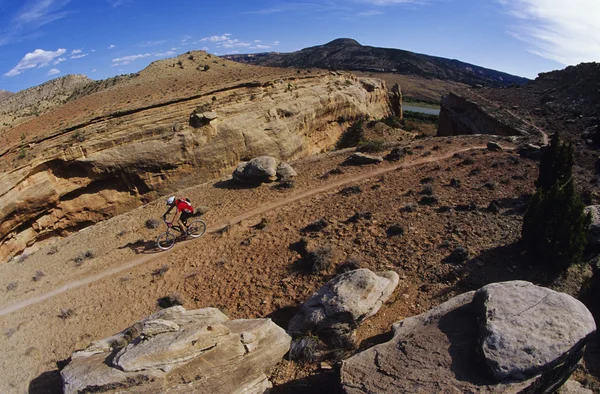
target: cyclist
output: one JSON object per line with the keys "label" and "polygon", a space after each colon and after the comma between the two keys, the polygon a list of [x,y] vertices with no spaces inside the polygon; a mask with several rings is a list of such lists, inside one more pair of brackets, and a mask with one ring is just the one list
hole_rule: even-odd
{"label": "cyclist", "polygon": [[167,204],[169,207],[163,216],[163,220],[166,221],[166,218],[172,209],[177,208],[173,219],[170,224],[174,223],[179,213],[178,223],[183,233],[187,231],[187,220],[193,215],[194,211],[191,201],[187,198],[177,198],[174,196],[170,196],[167,200]]}

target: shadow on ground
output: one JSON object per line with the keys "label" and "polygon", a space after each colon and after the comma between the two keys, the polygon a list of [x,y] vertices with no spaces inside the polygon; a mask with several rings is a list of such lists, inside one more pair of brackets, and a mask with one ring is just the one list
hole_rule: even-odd
{"label": "shadow on ground", "polygon": [[30,394],[62,394],[62,381],[59,370],[54,370],[52,371],[44,372],[30,382],[28,392]]}
{"label": "shadow on ground", "polygon": [[284,384],[272,388],[268,393],[273,394],[341,394],[342,392],[339,386],[338,381],[339,381],[338,372],[334,370],[329,370],[306,377],[290,381]]}
{"label": "shadow on ground", "polygon": [[118,249],[123,249],[128,248],[136,254],[149,254],[158,253],[162,251],[156,248],[156,241],[152,240],[153,241],[148,241],[140,239],[134,242],[130,242],[125,245],[119,247]]}
{"label": "shadow on ground", "polygon": [[215,183],[213,187],[220,189],[238,190],[243,189],[253,189],[261,186],[261,183],[244,183],[236,181],[232,179],[222,180]]}

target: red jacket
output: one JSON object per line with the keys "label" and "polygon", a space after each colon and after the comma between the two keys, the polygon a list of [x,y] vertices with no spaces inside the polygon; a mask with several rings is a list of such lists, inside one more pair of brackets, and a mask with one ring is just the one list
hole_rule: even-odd
{"label": "red jacket", "polygon": [[195,211],[194,210],[191,204],[185,200],[181,199],[177,199],[176,201],[175,199],[175,205],[177,208],[178,212],[192,213]]}

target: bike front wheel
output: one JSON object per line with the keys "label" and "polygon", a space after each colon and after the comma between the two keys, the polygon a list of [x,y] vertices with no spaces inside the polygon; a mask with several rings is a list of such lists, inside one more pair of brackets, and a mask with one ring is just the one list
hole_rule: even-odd
{"label": "bike front wheel", "polygon": [[176,237],[173,233],[167,232],[160,234],[157,238],[157,247],[162,250],[167,250],[173,247],[176,241]]}
{"label": "bike front wheel", "polygon": [[187,225],[188,235],[189,236],[193,238],[196,238],[201,236],[205,233],[206,229],[206,223],[202,220],[198,219],[191,222]]}

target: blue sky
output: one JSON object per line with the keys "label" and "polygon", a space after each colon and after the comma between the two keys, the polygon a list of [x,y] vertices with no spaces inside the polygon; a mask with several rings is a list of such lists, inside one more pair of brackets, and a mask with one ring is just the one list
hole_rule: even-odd
{"label": "blue sky", "polygon": [[57,77],[75,73],[98,79],[139,71],[154,60],[170,57],[195,49],[204,49],[214,54],[251,53],[270,51],[289,52],[324,43],[343,37],[354,38],[364,45],[404,49],[416,52],[457,59],[478,65],[532,78],[540,72],[557,69],[584,61],[600,61],[600,26],[597,21],[600,14],[600,0],[430,0],[328,0],[319,2],[243,0],[198,1],[186,0],[167,1],[143,0],[0,0],[0,89],[16,92]]}

